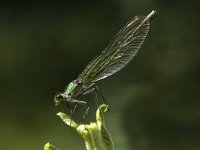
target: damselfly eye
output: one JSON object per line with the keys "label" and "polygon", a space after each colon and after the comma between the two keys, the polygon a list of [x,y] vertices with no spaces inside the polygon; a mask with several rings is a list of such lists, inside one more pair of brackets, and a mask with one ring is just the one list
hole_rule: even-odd
{"label": "damselfly eye", "polygon": [[62,101],[63,99],[63,95],[61,94],[57,94],[59,95],[56,95],[54,99],[55,105],[59,105]]}
{"label": "damselfly eye", "polygon": [[56,94],[56,99],[62,99],[64,97],[60,94],[58,94],[57,96]]}

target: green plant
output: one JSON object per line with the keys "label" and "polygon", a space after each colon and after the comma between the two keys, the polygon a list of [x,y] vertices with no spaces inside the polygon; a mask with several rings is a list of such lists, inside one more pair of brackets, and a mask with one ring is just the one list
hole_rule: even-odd
{"label": "green plant", "polygon": [[[103,113],[104,112],[108,111],[108,106],[104,104],[100,105],[96,112],[96,122],[92,122],[89,124],[78,124],[74,121],[73,121],[71,117],[70,117],[64,113],[60,112],[56,114],[61,118],[63,122],[72,128],[74,128],[84,140],[85,141],[86,149],[89,150],[113,150],[114,148],[112,140],[110,135],[108,132],[108,131],[105,126],[105,122],[104,118]],[[59,149],[49,143],[48,143],[44,145],[44,150],[57,150]]]}

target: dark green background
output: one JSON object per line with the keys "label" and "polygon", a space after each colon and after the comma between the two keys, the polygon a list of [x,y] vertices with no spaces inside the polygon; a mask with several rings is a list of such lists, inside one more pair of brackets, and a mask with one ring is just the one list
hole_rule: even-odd
{"label": "dark green background", "polygon": [[[67,111],[66,106],[55,107],[52,101],[55,93],[63,90],[65,86],[81,72],[89,61],[104,49],[121,27],[136,15],[147,14],[153,9],[157,10],[158,15],[152,23],[150,31],[144,45],[133,61],[123,70],[109,78],[99,82],[98,84],[112,110],[106,114],[106,124],[113,138],[116,150],[200,150],[200,52],[199,46],[200,22],[200,2],[196,0],[129,0],[75,1],[60,0],[56,1],[8,1],[0,4],[0,108],[1,112],[0,131],[0,149],[9,150],[36,150],[43,149],[43,145],[48,141],[56,145],[61,149],[84,150],[84,143],[74,130],[71,130],[63,124],[55,114],[60,111]],[[94,119],[92,110],[86,122]],[[94,110],[96,105],[90,101]],[[94,99],[91,95],[87,99]],[[76,114],[81,115],[78,110]]]}

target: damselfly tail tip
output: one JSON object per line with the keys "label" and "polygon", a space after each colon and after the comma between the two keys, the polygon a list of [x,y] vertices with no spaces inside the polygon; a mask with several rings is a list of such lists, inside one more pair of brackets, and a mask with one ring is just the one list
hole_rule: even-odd
{"label": "damselfly tail tip", "polygon": [[151,22],[157,15],[157,12],[154,10],[152,10],[147,17],[147,19],[148,17]]}

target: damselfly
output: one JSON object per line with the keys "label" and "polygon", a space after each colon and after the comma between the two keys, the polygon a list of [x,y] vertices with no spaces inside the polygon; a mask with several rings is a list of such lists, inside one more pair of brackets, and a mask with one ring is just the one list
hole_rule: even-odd
{"label": "damselfly", "polygon": [[[100,80],[112,75],[120,70],[126,66],[128,62],[132,59],[140,48],[144,41],[146,37],[150,27],[149,22],[156,16],[156,11],[152,11],[149,15],[145,16],[136,16],[125,25],[117,34],[105,50],[101,52],[101,54],[94,58],[86,67],[76,80],[73,80],[66,88],[63,93],[56,95],[54,100],[56,105],[57,105],[63,101],[67,102],[67,104],[72,103],[76,104],[84,104],[86,107],[86,114],[88,111],[89,107],[85,101],[80,100],[80,97],[92,92],[95,92],[98,102],[97,92],[98,88],[95,83]],[[104,99],[103,97],[104,103],[106,103]]]}

